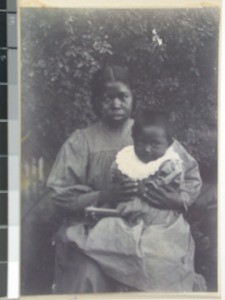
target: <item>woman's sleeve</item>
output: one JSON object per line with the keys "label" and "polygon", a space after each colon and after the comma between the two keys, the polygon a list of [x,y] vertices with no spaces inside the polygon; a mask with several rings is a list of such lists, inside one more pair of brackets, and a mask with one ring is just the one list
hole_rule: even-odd
{"label": "woman's sleeve", "polygon": [[198,164],[196,160],[190,155],[185,151],[185,152],[182,156],[184,167],[184,174],[183,181],[180,188],[181,194],[181,199],[186,210],[194,201],[195,201],[199,194],[201,190],[202,185],[202,181],[200,175]]}
{"label": "woman's sleeve", "polygon": [[87,174],[89,155],[89,151],[87,142],[81,130],[77,130],[65,143],[62,147],[58,155],[51,171],[47,182],[47,186],[51,188],[54,192],[52,198],[55,205],[66,210],[71,212],[83,209],[87,206],[97,204],[98,196],[100,191],[94,191],[91,187],[87,185]]}

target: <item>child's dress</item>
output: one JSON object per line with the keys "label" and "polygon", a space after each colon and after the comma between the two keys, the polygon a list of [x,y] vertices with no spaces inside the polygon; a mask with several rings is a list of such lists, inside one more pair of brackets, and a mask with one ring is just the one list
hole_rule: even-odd
{"label": "child's dress", "polygon": [[[191,189],[191,181],[186,182],[185,174],[187,166],[192,166],[195,161],[176,140],[167,150],[165,154],[155,161],[145,164],[136,157],[133,146],[129,146],[121,150],[118,154],[111,170],[113,184],[120,183],[124,176],[128,176],[132,180],[140,181],[140,196],[119,204],[116,209],[127,212],[125,218],[108,217],[101,219],[87,234],[83,225],[73,226],[67,229],[67,235],[70,241],[74,241],[80,249],[99,264],[104,272],[111,277],[134,289],[142,291],[181,292],[192,291],[196,278],[194,267],[194,245],[188,224],[179,211],[156,209],[147,204],[142,198],[146,180],[160,190],[160,186],[173,184],[181,193],[181,201],[185,209],[192,203],[186,189]],[[199,174],[193,177],[193,185],[196,186],[196,178],[201,185]]]}

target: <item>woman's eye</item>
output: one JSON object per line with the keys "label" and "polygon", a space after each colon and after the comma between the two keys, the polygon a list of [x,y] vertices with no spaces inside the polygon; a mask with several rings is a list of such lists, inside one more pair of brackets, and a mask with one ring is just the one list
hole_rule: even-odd
{"label": "woman's eye", "polygon": [[104,94],[103,97],[103,102],[106,103],[110,103],[112,101],[112,97],[110,95],[106,94]]}
{"label": "woman's eye", "polygon": [[105,94],[103,95],[104,99],[105,102],[109,102],[113,101],[113,99],[117,98],[121,101],[126,101],[126,100],[128,97],[128,95],[124,94],[115,95]]}
{"label": "woman's eye", "polygon": [[125,101],[128,97],[128,95],[126,94],[122,94],[118,97],[122,100]]}
{"label": "woman's eye", "polygon": [[104,95],[103,93],[103,99],[105,100],[109,99],[109,95],[105,93]]}

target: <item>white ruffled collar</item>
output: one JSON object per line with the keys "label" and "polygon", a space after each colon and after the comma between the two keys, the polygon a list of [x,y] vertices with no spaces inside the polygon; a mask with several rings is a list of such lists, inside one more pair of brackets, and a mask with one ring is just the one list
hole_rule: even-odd
{"label": "white ruffled collar", "polygon": [[141,180],[147,178],[151,175],[154,175],[159,169],[163,162],[170,160],[177,161],[177,160],[181,162],[181,159],[177,152],[174,151],[173,144],[166,150],[166,151],[164,155],[161,157],[155,160],[148,163],[143,163],[137,156],[134,150],[134,146],[127,146],[117,153],[116,157],[116,161],[118,168],[121,172],[123,174],[134,180]]}

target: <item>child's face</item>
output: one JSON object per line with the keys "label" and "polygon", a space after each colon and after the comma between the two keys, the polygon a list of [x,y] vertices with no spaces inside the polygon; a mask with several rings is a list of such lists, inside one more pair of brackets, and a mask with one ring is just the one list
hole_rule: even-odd
{"label": "child's face", "polygon": [[141,128],[139,135],[137,134],[136,133],[134,137],[133,135],[134,142],[134,146],[135,152],[138,157],[142,162],[147,163],[151,161],[155,160],[160,157],[163,156],[169,146],[169,142],[164,128],[157,125],[152,125]]}

